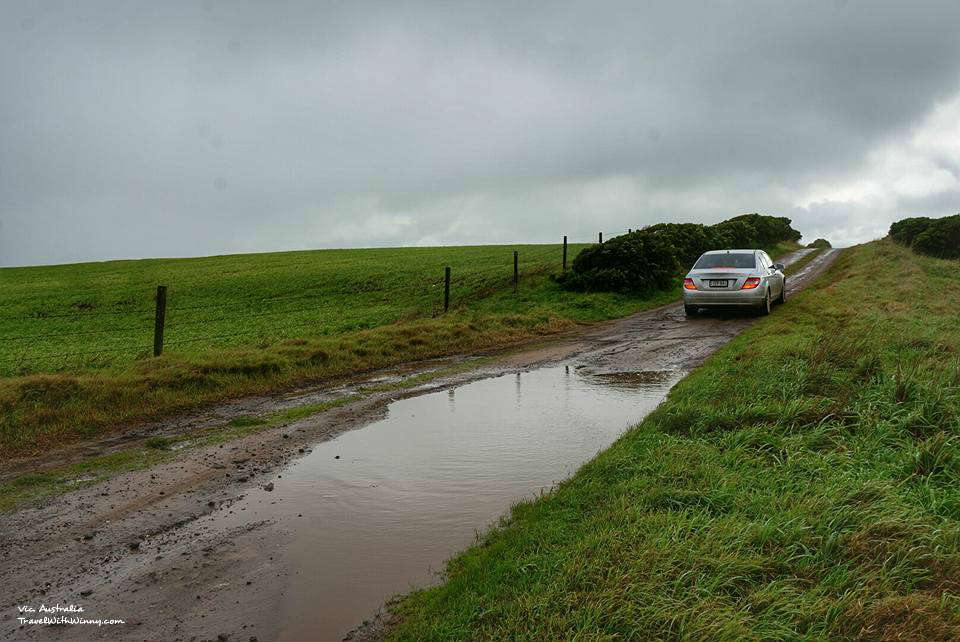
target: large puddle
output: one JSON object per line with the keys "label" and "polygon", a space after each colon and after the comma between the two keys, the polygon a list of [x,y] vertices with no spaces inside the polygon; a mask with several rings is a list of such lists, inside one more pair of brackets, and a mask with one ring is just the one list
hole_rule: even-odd
{"label": "large puddle", "polygon": [[371,614],[391,595],[433,582],[446,559],[475,541],[475,537],[519,500],[528,498],[564,479],[658,405],[682,373],[637,373],[603,377],[578,374],[572,367],[560,366],[498,377],[391,403],[386,417],[316,446],[313,451],[281,472],[273,492],[254,490],[236,507],[230,519],[276,520],[293,538],[273,552],[291,570],[283,601],[281,639],[339,639]]}

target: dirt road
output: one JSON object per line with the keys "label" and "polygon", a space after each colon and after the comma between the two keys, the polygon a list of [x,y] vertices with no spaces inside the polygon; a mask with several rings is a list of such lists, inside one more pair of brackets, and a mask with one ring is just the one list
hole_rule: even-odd
{"label": "dirt road", "polygon": [[[314,449],[336,436],[384,417],[391,403],[503,375],[562,365],[592,377],[645,380],[657,373],[681,373],[693,368],[755,320],[739,315],[711,315],[688,320],[678,303],[476,362],[479,367],[469,368],[471,357],[416,365],[330,388],[304,390],[279,397],[244,399],[199,414],[139,429],[131,439],[112,439],[85,447],[100,452],[123,447],[147,435],[185,433],[198,427],[221,425],[238,416],[263,414],[281,409],[361,394],[362,399],[279,428],[266,430],[226,444],[185,450],[173,461],[74,491],[45,503],[0,516],[0,639],[32,639],[271,640],[280,637],[302,637],[304,631],[289,623],[311,607],[313,595],[303,595],[300,573],[316,571],[302,561],[311,552],[303,537],[306,528],[316,540],[324,533],[302,513],[303,522],[251,518],[250,494],[265,506],[284,501],[283,478]],[[829,249],[788,279],[788,293],[795,293],[830,265],[837,253]],[[65,616],[89,619],[123,619],[124,624],[32,626],[17,619]],[[426,384],[404,388],[394,384],[430,371],[440,374]],[[40,605],[82,606],[83,613],[39,612]],[[297,558],[286,551],[295,542],[304,549]],[[39,610],[31,614],[18,610],[25,605]],[[806,251],[789,256],[787,262],[798,260]],[[482,530],[485,522],[468,526]]]}

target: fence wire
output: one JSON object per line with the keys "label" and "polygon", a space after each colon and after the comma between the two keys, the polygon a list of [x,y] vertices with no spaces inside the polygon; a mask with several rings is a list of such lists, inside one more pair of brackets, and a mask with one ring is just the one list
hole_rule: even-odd
{"label": "fence wire", "polygon": [[[321,304],[331,296],[331,291],[315,296],[296,295],[238,300],[232,302],[177,306],[174,291],[167,299],[167,317],[172,322],[164,324],[164,347],[170,347],[239,338],[262,337],[278,333],[317,328],[318,323],[264,326],[230,333],[215,333],[181,337],[178,331],[232,320],[239,324],[279,316],[290,316],[313,313],[323,316],[325,311],[315,305],[237,313],[254,305],[261,307],[292,302],[310,302]],[[146,316],[149,311],[139,307],[126,310],[86,310],[68,313],[48,313],[38,311],[23,315],[1,315],[0,321],[41,322],[48,319],[81,321],[94,317],[136,316],[129,320],[136,327],[124,328],[115,327],[15,335],[0,335],[0,345],[74,337],[110,336],[120,339],[132,339],[135,334],[152,338],[154,318]],[[511,284],[514,278],[512,251],[505,251],[503,264],[474,269],[464,265],[454,266],[451,279],[451,307],[486,296],[500,287]],[[76,351],[33,354],[28,350],[19,350],[20,354],[0,358],[2,364],[16,363],[23,367],[58,359],[65,361],[75,357],[93,357],[126,353],[152,353],[153,345],[108,346]],[[561,245],[552,245],[534,250],[527,246],[518,252],[518,277],[522,278],[561,268]],[[421,313],[435,313],[443,306],[444,268],[438,265],[437,277],[395,288],[388,285],[377,291],[390,292],[405,291],[428,298],[421,307]],[[89,291],[72,295],[75,300],[91,295],[98,299],[136,296],[130,287],[123,290]],[[289,270],[297,265],[277,264],[229,273],[231,277],[247,272],[263,275],[263,271],[274,268]],[[220,310],[224,314],[196,317],[188,313]],[[152,292],[150,296],[136,297],[141,303],[154,300]],[[365,280],[375,282],[378,278],[372,277]],[[302,262],[301,266],[316,265]],[[481,262],[490,261],[486,256]]]}

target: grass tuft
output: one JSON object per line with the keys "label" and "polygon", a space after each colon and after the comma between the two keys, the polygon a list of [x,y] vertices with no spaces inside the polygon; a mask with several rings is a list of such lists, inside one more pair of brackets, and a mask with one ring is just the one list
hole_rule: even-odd
{"label": "grass tuft", "polygon": [[145,440],[144,444],[145,447],[159,450],[164,450],[169,448],[173,444],[173,440],[165,437],[158,436],[154,436]]}

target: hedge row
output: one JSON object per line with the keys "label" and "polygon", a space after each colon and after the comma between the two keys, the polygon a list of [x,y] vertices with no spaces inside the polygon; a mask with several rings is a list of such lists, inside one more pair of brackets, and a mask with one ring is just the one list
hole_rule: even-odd
{"label": "hedge row", "polygon": [[662,223],[611,239],[605,243],[585,248],[573,262],[571,271],[558,278],[566,288],[577,290],[630,292],[641,293],[676,286],[676,277],[689,268],[702,253],[709,250],[770,247],[782,241],[798,241],[801,237],[801,233],[792,228],[790,219],[756,214],[747,214],[724,221],[715,225]]}
{"label": "hedge row", "polygon": [[953,259],[960,258],[960,214],[934,219],[926,217],[916,217],[903,219],[892,224],[889,233],[895,242],[911,248],[916,252],[940,258]]}

